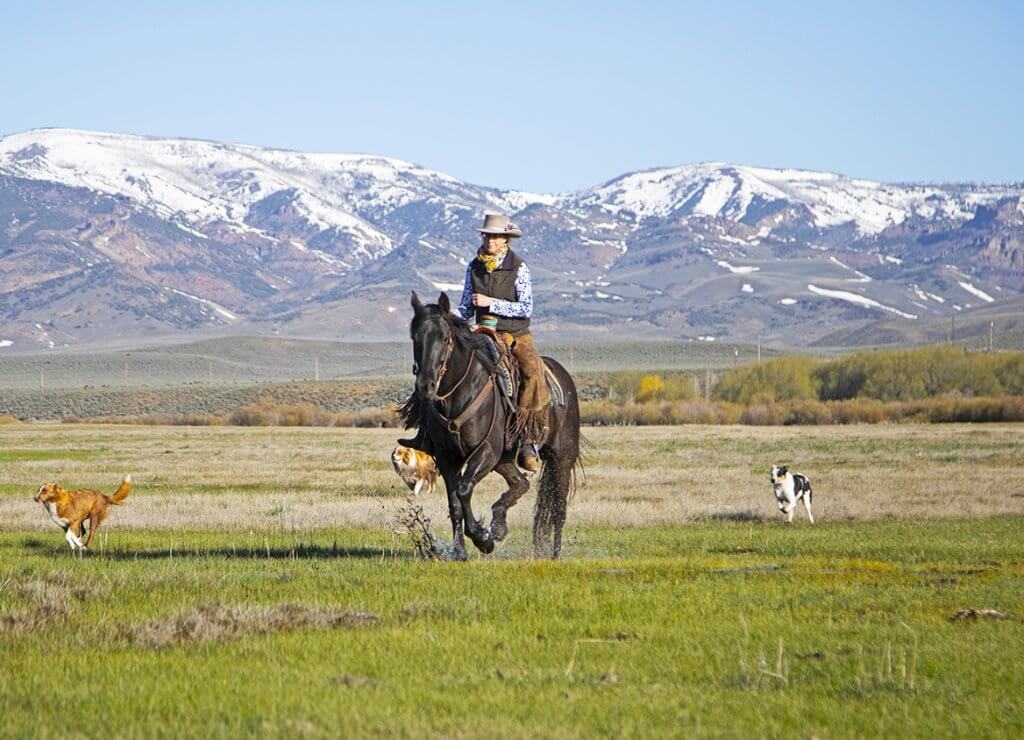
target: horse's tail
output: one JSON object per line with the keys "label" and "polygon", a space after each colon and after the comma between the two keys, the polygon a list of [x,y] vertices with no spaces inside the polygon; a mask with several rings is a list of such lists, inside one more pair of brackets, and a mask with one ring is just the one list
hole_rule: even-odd
{"label": "horse's tail", "polygon": [[535,556],[558,558],[561,548],[561,535],[566,516],[569,497],[576,487],[576,465],[567,465],[557,457],[552,456],[543,462],[537,490],[534,519],[533,540]]}

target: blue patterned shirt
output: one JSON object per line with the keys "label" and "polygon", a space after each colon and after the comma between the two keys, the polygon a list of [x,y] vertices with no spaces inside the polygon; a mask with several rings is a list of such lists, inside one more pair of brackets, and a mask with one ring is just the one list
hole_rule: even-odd
{"label": "blue patterned shirt", "polygon": [[[532,288],[532,277],[529,269],[525,261],[520,264],[515,281],[516,301],[510,301],[499,299],[493,299],[487,311],[492,314],[507,318],[531,318],[533,305]],[[475,308],[472,303],[472,272],[475,257],[468,265],[466,273],[463,294],[456,312],[464,319],[469,320],[475,313]]]}

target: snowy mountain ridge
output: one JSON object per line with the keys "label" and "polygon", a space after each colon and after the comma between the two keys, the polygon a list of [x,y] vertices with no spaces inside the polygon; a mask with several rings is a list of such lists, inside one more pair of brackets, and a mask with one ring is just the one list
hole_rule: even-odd
{"label": "snowy mountain ridge", "polygon": [[741,222],[752,217],[752,205],[783,201],[808,208],[817,227],[826,228],[852,222],[862,234],[874,234],[915,214],[928,218],[969,219],[975,206],[1019,193],[1022,189],[984,185],[959,197],[935,185],[892,185],[825,172],[791,169],[772,169],[713,162],[653,169],[627,174],[599,186],[572,193],[544,194],[476,187],[445,174],[391,157],[351,154],[311,154],[239,144],[226,144],[194,139],[171,139],[59,129],[37,129],[0,138],[0,172],[14,176],[50,181],[130,198],[165,216],[196,224],[226,221],[245,229],[245,215],[255,203],[277,192],[295,190],[311,222],[321,229],[338,228],[387,253],[391,241],[368,221],[426,197],[450,197],[462,190],[465,202],[514,213],[535,204],[564,208],[597,206],[615,214],[626,210],[637,217],[710,216]]}
{"label": "snowy mountain ridge", "polygon": [[358,154],[311,154],[245,145],[42,128],[0,138],[0,320],[5,348],[23,349],[25,337],[44,347],[143,334],[236,330],[304,335],[390,337],[401,334],[408,289],[456,291],[477,240],[474,228],[486,212],[508,212],[524,231],[516,247],[528,257],[537,282],[538,317],[552,332],[598,334],[628,329],[630,334],[690,338],[780,336],[811,342],[838,327],[893,316],[910,321],[944,316],[1024,293],[1024,186],[975,183],[887,184],[830,173],[710,162],[636,171],[576,192],[544,194],[479,186],[400,159]]}

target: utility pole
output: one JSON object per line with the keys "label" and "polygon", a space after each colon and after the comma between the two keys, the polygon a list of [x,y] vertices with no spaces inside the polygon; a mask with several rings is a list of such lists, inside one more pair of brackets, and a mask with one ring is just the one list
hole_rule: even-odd
{"label": "utility pole", "polygon": [[953,345],[955,341],[955,313],[951,317],[951,323],[949,333],[949,344]]}
{"label": "utility pole", "polygon": [[761,363],[761,334],[759,333],[757,337],[757,364],[760,365]]}
{"label": "utility pole", "polygon": [[994,321],[990,321],[989,346],[989,352],[991,355],[994,351]]}
{"label": "utility pole", "polygon": [[317,353],[315,356],[315,381],[319,382],[319,356]]}
{"label": "utility pole", "polygon": [[44,391],[44,372],[42,368],[40,368],[40,390],[42,394]]}
{"label": "utility pole", "polygon": [[123,372],[124,384],[126,387],[128,384],[129,375],[128,362],[128,353],[124,353],[124,368]]}

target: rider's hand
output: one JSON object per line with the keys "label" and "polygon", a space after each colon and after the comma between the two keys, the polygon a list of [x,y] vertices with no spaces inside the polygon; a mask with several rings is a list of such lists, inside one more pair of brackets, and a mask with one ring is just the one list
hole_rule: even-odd
{"label": "rider's hand", "polygon": [[491,304],[492,298],[482,294],[476,293],[472,293],[472,305],[483,308],[488,308]]}

